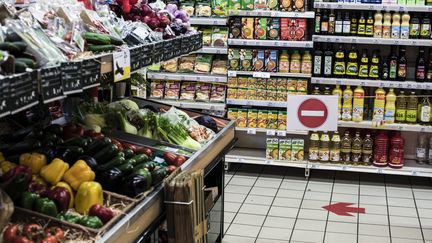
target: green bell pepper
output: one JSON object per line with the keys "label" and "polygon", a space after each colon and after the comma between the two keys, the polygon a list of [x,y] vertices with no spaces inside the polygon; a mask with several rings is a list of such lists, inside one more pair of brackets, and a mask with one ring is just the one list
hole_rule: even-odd
{"label": "green bell pepper", "polygon": [[96,216],[85,216],[81,218],[78,223],[81,225],[88,227],[98,229],[96,228],[101,228],[103,226],[103,222]]}
{"label": "green bell pepper", "polygon": [[58,217],[60,220],[75,224],[78,224],[82,217],[78,215],[69,213],[64,213],[66,214],[60,214]]}
{"label": "green bell pepper", "polygon": [[43,214],[50,215],[48,216],[56,217],[58,213],[57,208],[55,202],[47,198],[37,198],[35,202],[35,211]]}
{"label": "green bell pepper", "polygon": [[24,192],[21,196],[20,202],[20,206],[26,209],[32,210],[34,206],[36,201],[39,197],[40,196],[36,193],[30,192]]}

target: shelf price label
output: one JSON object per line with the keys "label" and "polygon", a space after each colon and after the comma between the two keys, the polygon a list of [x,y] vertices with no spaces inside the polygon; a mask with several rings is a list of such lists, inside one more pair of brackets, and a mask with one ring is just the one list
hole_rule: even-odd
{"label": "shelf price label", "polygon": [[236,77],[237,76],[237,72],[235,71],[229,70],[228,73],[228,77]]}
{"label": "shelf price label", "polygon": [[379,168],[377,170],[378,175],[379,174],[383,174],[383,169]]}
{"label": "shelf price label", "polygon": [[273,164],[273,161],[271,160],[265,160],[265,164],[269,165],[267,164]]}
{"label": "shelf price label", "polygon": [[270,78],[270,73],[262,72],[253,72],[253,77],[256,78]]}
{"label": "shelf price label", "polygon": [[248,128],[247,130],[247,134],[254,135],[256,134],[256,129],[254,128]]}
{"label": "shelf price label", "polygon": [[274,130],[267,130],[266,133],[267,136],[275,136],[276,135],[276,131]]}
{"label": "shelf price label", "polygon": [[277,131],[277,136],[285,137],[286,135],[286,131]]}

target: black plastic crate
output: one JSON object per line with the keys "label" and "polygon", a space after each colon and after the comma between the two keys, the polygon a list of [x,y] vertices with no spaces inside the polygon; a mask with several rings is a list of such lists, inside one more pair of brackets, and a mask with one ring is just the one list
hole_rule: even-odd
{"label": "black plastic crate", "polygon": [[154,48],[154,44],[149,44],[142,46],[142,48],[140,62],[140,68],[143,68],[148,66],[152,64],[153,62],[153,53],[152,53]]}
{"label": "black plastic crate", "polygon": [[9,92],[10,96],[10,109],[13,114],[17,113],[38,104],[39,93],[38,92],[38,71],[37,70],[25,73],[11,76],[10,81],[10,88]]}
{"label": "black plastic crate", "polygon": [[175,55],[176,52],[174,48],[174,44],[173,39],[169,39],[164,41],[164,53],[163,60],[166,61],[172,59]]}
{"label": "black plastic crate", "polygon": [[182,54],[186,54],[190,52],[191,52],[192,48],[192,35],[186,35],[188,36],[183,36],[181,43]]}
{"label": "black plastic crate", "polygon": [[65,62],[61,64],[62,78],[63,93],[66,95],[81,92],[83,87],[82,82],[82,75],[81,68],[82,64],[81,60],[76,62]]}
{"label": "black plastic crate", "polygon": [[184,53],[183,52],[181,48],[182,48],[182,37],[179,37],[172,39],[172,48],[174,52],[174,56],[179,56]]}
{"label": "black plastic crate", "polygon": [[131,70],[132,71],[134,71],[140,69],[141,65],[140,63],[142,52],[141,54],[142,49],[141,46],[134,46],[129,49],[130,51]]}
{"label": "black plastic crate", "polygon": [[41,93],[44,103],[48,103],[52,101],[63,97],[62,83],[61,76],[61,67],[59,66],[54,66],[56,67],[44,68],[40,70],[41,86]]}
{"label": "black plastic crate", "polygon": [[164,55],[165,41],[160,41],[162,42],[158,42],[153,45],[153,63],[159,63],[159,62],[164,60]]}
{"label": "black plastic crate", "polygon": [[9,100],[10,92],[10,79],[9,77],[5,77],[5,78],[0,79],[0,117],[6,116],[6,115],[10,114],[10,98]]}
{"label": "black plastic crate", "polygon": [[94,58],[83,60],[81,66],[82,74],[81,78],[82,82],[82,89],[86,89],[94,87],[99,85],[100,83],[101,71],[101,59],[99,56],[98,58]]}

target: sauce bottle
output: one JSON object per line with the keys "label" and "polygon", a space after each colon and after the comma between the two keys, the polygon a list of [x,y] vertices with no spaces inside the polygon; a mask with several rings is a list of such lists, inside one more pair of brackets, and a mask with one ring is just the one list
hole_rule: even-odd
{"label": "sauce bottle", "polygon": [[364,103],[364,97],[365,93],[364,89],[360,86],[357,86],[357,87],[354,91],[353,107],[352,116],[352,120],[355,122],[359,122],[363,121]]}
{"label": "sauce bottle", "polygon": [[348,84],[343,92],[343,96],[342,115],[342,120],[345,121],[351,121],[352,117],[352,106],[353,92],[350,87]]}
{"label": "sauce bottle", "polygon": [[279,72],[283,73],[287,73],[289,72],[290,64],[289,59],[289,55],[287,50],[282,50],[279,60]]}
{"label": "sauce bottle", "polygon": [[361,78],[365,79],[369,77],[369,62],[368,53],[367,49],[363,49],[360,61],[359,71],[358,73],[360,78]]}
{"label": "sauce bottle", "polygon": [[319,86],[314,86],[314,90],[312,92],[313,95],[321,95],[320,88]]}
{"label": "sauce bottle", "polygon": [[391,38],[391,14],[388,12],[384,14],[384,19],[382,27],[382,37],[385,38]]}
{"label": "sauce bottle", "polygon": [[336,22],[335,15],[333,10],[332,8],[329,16],[328,29],[328,34],[332,35],[335,34],[335,28]]}
{"label": "sauce bottle", "polygon": [[350,35],[351,26],[351,22],[349,14],[349,12],[346,12],[344,17],[343,24],[343,35]]}
{"label": "sauce bottle", "polygon": [[373,164],[376,166],[386,166],[387,164],[388,158],[389,140],[387,135],[382,131],[380,131],[378,135],[375,137],[374,142],[374,149]]}
{"label": "sauce bottle", "polygon": [[343,25],[342,12],[339,11],[336,18],[335,23],[335,34],[338,35],[342,35],[343,31]]}
{"label": "sauce bottle", "polygon": [[347,164],[351,162],[351,144],[352,142],[349,131],[347,130],[346,130],[341,140],[341,159],[342,163]]}
{"label": "sauce bottle", "polygon": [[334,76],[337,77],[344,77],[345,75],[345,69],[346,65],[345,60],[345,56],[344,49],[342,44],[340,44],[338,49],[335,55],[334,72]]}
{"label": "sauce bottle", "polygon": [[424,16],[426,17],[423,17],[420,27],[420,38],[423,39],[430,39],[431,37],[431,20],[429,16]]}
{"label": "sauce bottle", "polygon": [[332,91],[331,93],[330,88],[329,86],[325,86],[324,89],[323,95],[331,95]]}
{"label": "sauce bottle", "polygon": [[317,77],[321,77],[322,76],[323,68],[323,53],[320,47],[319,43],[318,43],[314,53],[313,62],[313,76]]}
{"label": "sauce bottle", "polygon": [[331,48],[331,44],[329,44],[326,49],[324,53],[324,68],[323,73],[324,71],[324,77],[331,77],[333,74],[333,52]]}
{"label": "sauce bottle", "polygon": [[358,74],[358,53],[355,44],[352,44],[351,49],[351,50],[348,55],[348,61],[346,67],[346,76],[349,78],[357,78]]}
{"label": "sauce bottle", "polygon": [[387,57],[382,64],[382,68],[381,77],[382,80],[388,80],[390,75],[390,57]]}
{"label": "sauce bottle", "polygon": [[427,144],[428,142],[427,135],[423,133],[420,133],[417,138],[416,155],[416,159],[417,163],[422,164],[423,164],[426,162],[427,154]]}
{"label": "sauce bottle", "polygon": [[382,37],[383,25],[382,21],[383,17],[382,13],[379,11],[375,13],[374,18],[374,24],[373,33],[373,37],[377,38],[381,38]]}
{"label": "sauce bottle", "polygon": [[397,79],[400,81],[405,81],[407,76],[407,60],[405,55],[406,51],[407,50],[403,47],[401,47],[400,50],[398,63],[397,74]]}
{"label": "sauce bottle", "polygon": [[317,131],[313,131],[310,138],[309,153],[309,160],[312,161],[318,161],[319,147],[320,139],[319,135]]}
{"label": "sauce bottle", "polygon": [[309,51],[307,50],[305,50],[303,56],[302,55],[301,68],[301,73],[306,74],[311,74],[312,72],[312,57]]}
{"label": "sauce bottle", "polygon": [[373,145],[373,140],[371,137],[370,133],[367,133],[366,136],[363,141],[362,152],[362,164],[365,165],[370,165],[372,162]]}
{"label": "sauce bottle", "polygon": [[419,19],[417,15],[418,14],[414,14],[413,19],[412,17],[410,21],[410,25],[409,38],[411,39],[415,39],[419,38],[420,30],[420,26]]}
{"label": "sauce bottle", "polygon": [[422,48],[420,48],[418,56],[416,63],[415,76],[415,80],[418,82],[424,82],[426,79],[426,62],[424,58],[424,49]]}
{"label": "sauce bottle", "polygon": [[329,160],[329,148],[330,138],[327,132],[325,131],[324,131],[321,136],[320,141],[319,156],[319,160],[322,162],[328,162]]}
{"label": "sauce bottle", "polygon": [[381,125],[384,119],[385,105],[385,101],[386,93],[384,89],[380,88],[377,88],[375,92],[374,108],[373,117],[373,121],[378,124]]}
{"label": "sauce bottle", "polygon": [[352,13],[350,29],[350,34],[353,36],[355,36],[357,33],[358,20],[355,14],[356,13]]}
{"label": "sauce bottle", "polygon": [[386,96],[385,112],[384,116],[385,124],[393,124],[395,120],[396,104],[395,106],[396,98],[396,94],[395,94],[393,89],[390,89]]}
{"label": "sauce bottle", "polygon": [[352,140],[351,161],[355,164],[360,164],[362,159],[361,157],[362,147],[362,140],[360,136],[360,132],[358,130],[355,134],[355,136]]}
{"label": "sauce bottle", "polygon": [[315,15],[315,21],[314,30],[315,34],[320,34],[321,32],[321,14],[320,9],[317,9]]}
{"label": "sauce bottle", "polygon": [[389,162],[389,166],[393,168],[402,168],[404,164],[404,140],[402,137],[400,132],[396,132],[396,134],[391,138],[390,143]]}
{"label": "sauce bottle", "polygon": [[301,57],[298,50],[294,50],[294,52],[291,56],[290,67],[290,72],[293,73],[300,73],[301,69]]}
{"label": "sauce bottle", "polygon": [[[431,120],[431,104],[429,99],[426,95],[424,98],[423,96],[421,103],[420,101],[418,112],[419,120],[420,124],[425,125],[429,125]],[[430,95],[430,93],[427,93],[427,95]]]}
{"label": "sauce bottle", "polygon": [[390,58],[389,65],[389,79],[392,80],[396,80],[397,76],[398,62],[397,64],[398,58],[396,54],[394,46],[392,46],[391,49],[391,54],[389,60]]}
{"label": "sauce bottle", "polygon": [[338,97],[338,119],[341,120],[342,101],[342,93],[343,93],[340,87],[340,85],[336,85],[335,89],[332,91],[332,95],[337,95]]}
{"label": "sauce bottle", "polygon": [[400,14],[398,13],[393,13],[392,20],[391,37],[392,38],[400,38],[400,31],[401,27],[400,20]]}
{"label": "sauce bottle", "polygon": [[332,162],[339,163],[341,159],[341,153],[340,149],[341,145],[341,141],[339,133],[336,131],[335,131],[332,136],[330,146],[330,155],[329,155],[331,163]]}
{"label": "sauce bottle", "polygon": [[412,124],[417,122],[418,103],[418,100],[416,96],[415,92],[412,91],[409,96],[408,99],[406,117],[406,122],[408,123],[412,123]]}
{"label": "sauce bottle", "polygon": [[369,12],[368,15],[368,17],[366,21],[365,36],[370,37],[374,36],[374,19],[372,15],[372,12]]}
{"label": "sauce bottle", "polygon": [[368,73],[369,78],[374,79],[378,79],[380,74],[380,59],[379,50],[374,50],[372,56],[371,63],[370,61],[369,75]]}
{"label": "sauce bottle", "polygon": [[428,82],[432,82],[432,48],[430,48],[429,51],[428,67],[427,71],[426,78]]}
{"label": "sauce bottle", "polygon": [[322,15],[321,22],[321,32],[319,32],[323,35],[327,35],[328,34],[329,24],[329,17],[327,11],[328,10],[324,10]]}
{"label": "sauce bottle", "polygon": [[396,113],[395,118],[396,122],[400,123],[404,123],[406,121],[407,103],[407,98],[403,90],[401,90],[399,96],[399,97],[396,101]]}
{"label": "sauce bottle", "polygon": [[366,31],[366,20],[364,16],[364,12],[361,12],[360,14],[360,18],[358,20],[357,35],[360,36],[364,36]]}
{"label": "sauce bottle", "polygon": [[409,23],[410,19],[410,15],[408,13],[404,13],[402,16],[402,20],[400,30],[400,38],[404,39],[408,39],[409,37],[409,28],[410,24]]}

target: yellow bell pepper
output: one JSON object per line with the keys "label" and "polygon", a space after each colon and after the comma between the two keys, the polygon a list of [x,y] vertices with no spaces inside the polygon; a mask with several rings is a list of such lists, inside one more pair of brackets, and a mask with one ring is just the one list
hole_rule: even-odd
{"label": "yellow bell pepper", "polygon": [[67,163],[60,159],[56,158],[49,164],[45,166],[40,170],[40,174],[42,178],[44,178],[49,184],[53,185],[57,184],[61,179],[66,171],[69,169],[69,165]]}
{"label": "yellow bell pepper", "polygon": [[37,153],[23,153],[25,154],[21,154],[19,158],[19,162],[22,166],[23,165],[30,167],[32,169],[32,173],[34,174],[38,174],[40,172],[41,168],[47,164],[47,159],[45,155]]}
{"label": "yellow bell pepper", "polygon": [[84,160],[79,160],[75,162],[75,164],[63,175],[63,180],[67,182],[74,190],[78,190],[79,186],[84,182],[89,181],[93,181],[95,178],[95,174],[87,164]]}
{"label": "yellow bell pepper", "polygon": [[2,152],[0,152],[0,162],[2,162],[6,160]]}
{"label": "yellow bell pepper", "polygon": [[37,182],[43,185],[47,186],[47,182],[39,175],[32,175],[32,180]]}
{"label": "yellow bell pepper", "polygon": [[16,166],[17,165],[9,161],[3,161],[0,163],[0,167],[3,173],[9,172],[8,171]]}
{"label": "yellow bell pepper", "polygon": [[74,205],[74,192],[69,184],[65,182],[61,181],[59,182],[54,186],[50,189],[56,188],[54,187],[59,187],[66,188],[69,192],[71,196],[69,206],[69,208],[72,208]]}
{"label": "yellow bell pepper", "polygon": [[88,214],[88,212],[91,207],[92,206],[96,204],[104,205],[103,192],[101,185],[97,182],[96,182],[90,181],[92,182],[83,182],[80,186],[76,194],[75,199],[75,210],[80,213],[83,214]]}

